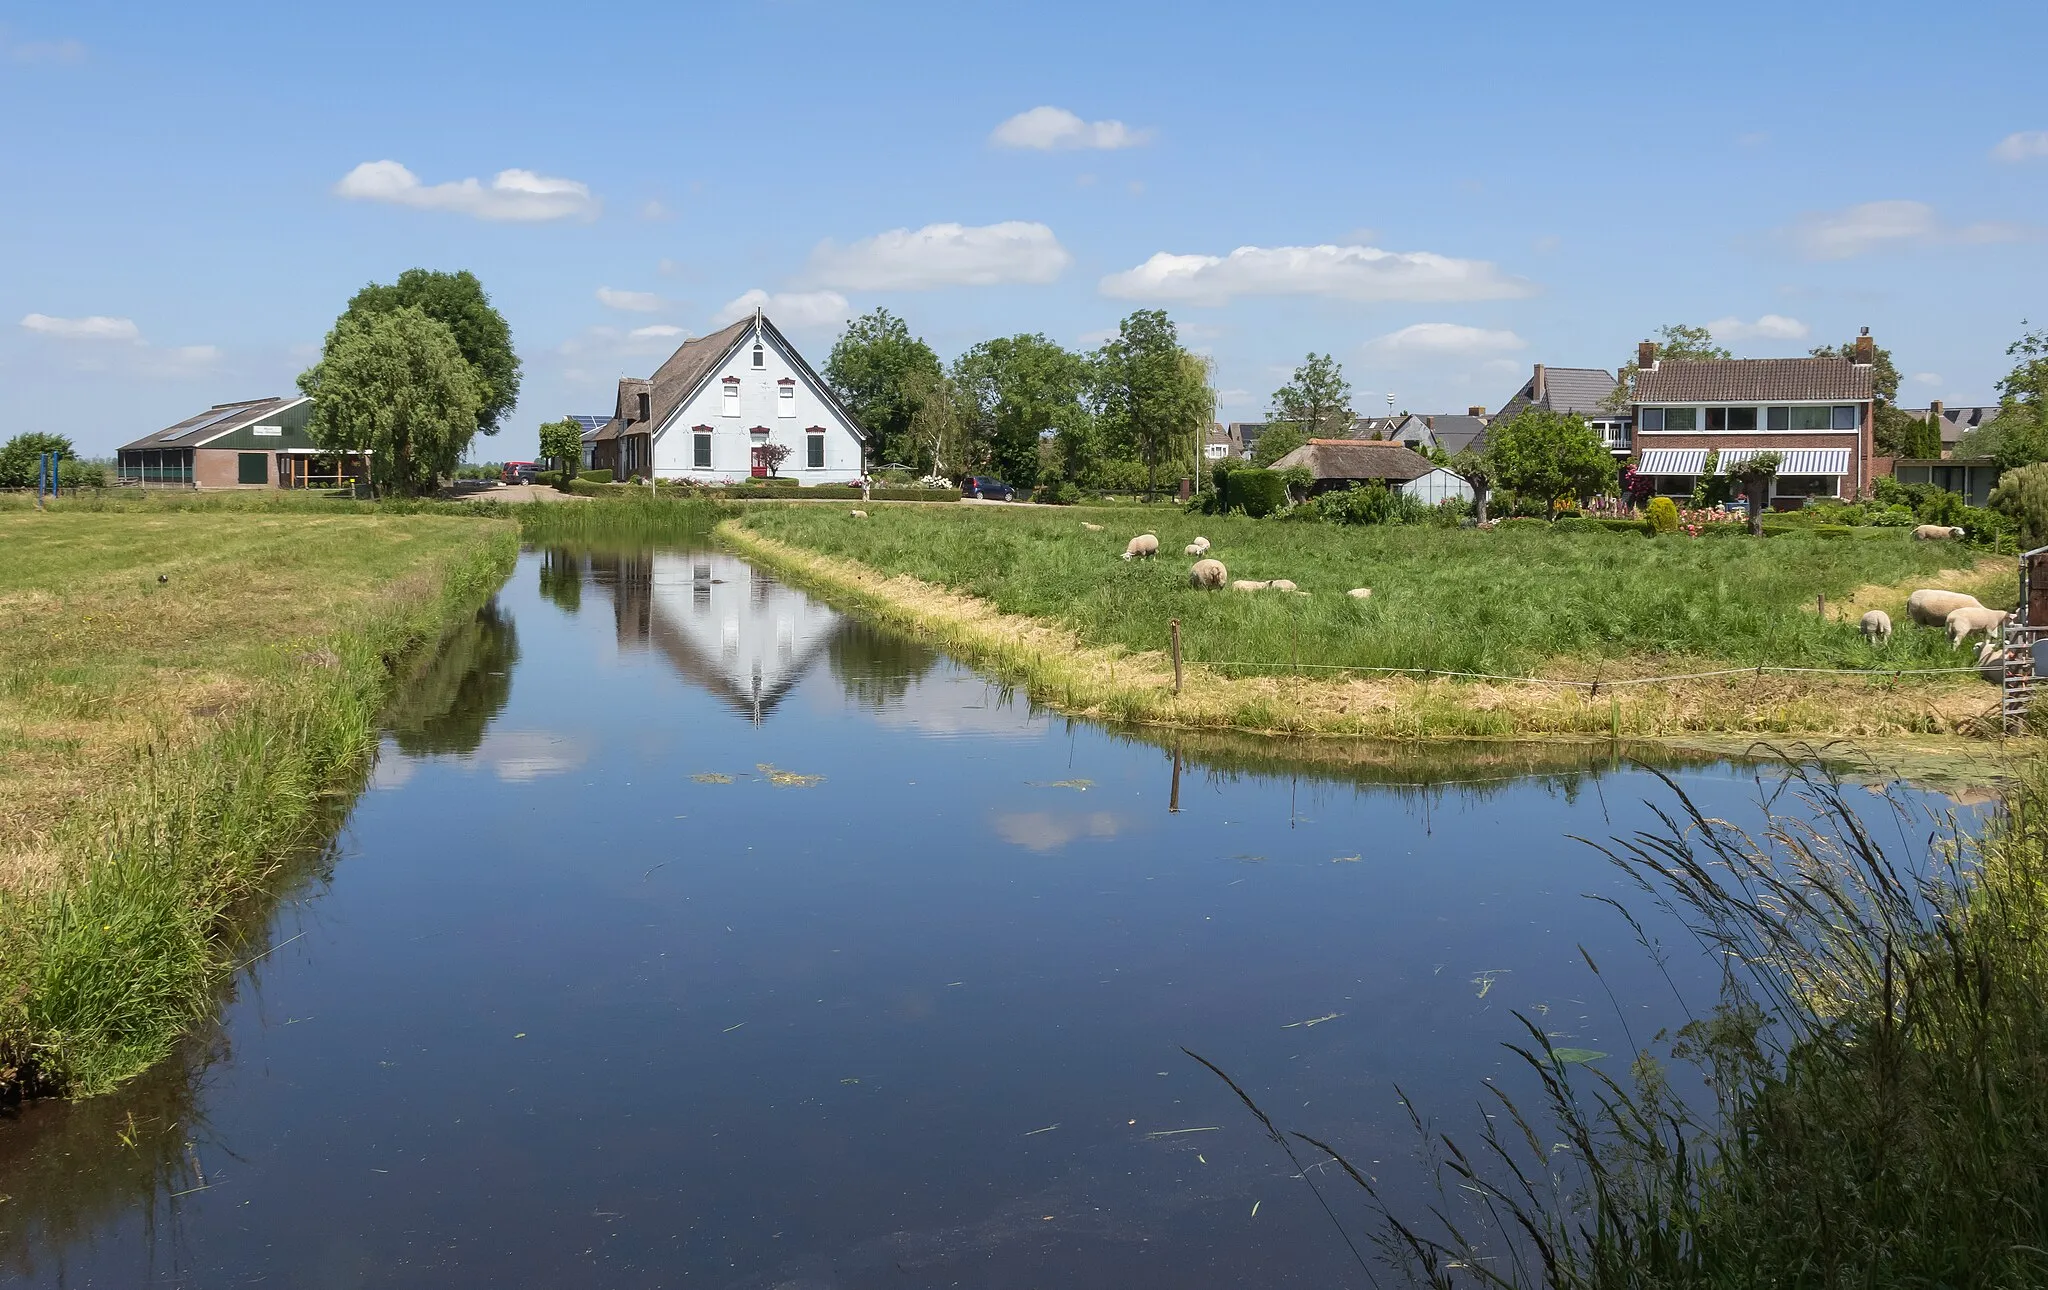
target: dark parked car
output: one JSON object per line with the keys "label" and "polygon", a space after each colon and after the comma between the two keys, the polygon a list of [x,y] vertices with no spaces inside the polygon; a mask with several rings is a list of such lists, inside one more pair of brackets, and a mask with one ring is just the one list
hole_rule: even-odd
{"label": "dark parked car", "polygon": [[501,475],[502,481],[507,484],[520,484],[531,483],[539,472],[538,464],[528,461],[512,461],[504,463]]}
{"label": "dark parked car", "polygon": [[962,486],[962,497],[1009,501],[1013,500],[1014,490],[1011,486],[999,480],[987,477],[970,476],[963,479]]}

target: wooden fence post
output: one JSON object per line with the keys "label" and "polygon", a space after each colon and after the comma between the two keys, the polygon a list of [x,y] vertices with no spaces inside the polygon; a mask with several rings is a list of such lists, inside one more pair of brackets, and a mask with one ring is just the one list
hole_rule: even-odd
{"label": "wooden fence post", "polygon": [[1182,655],[1180,621],[1177,617],[1171,620],[1171,651],[1174,674],[1174,694],[1179,695],[1182,689]]}

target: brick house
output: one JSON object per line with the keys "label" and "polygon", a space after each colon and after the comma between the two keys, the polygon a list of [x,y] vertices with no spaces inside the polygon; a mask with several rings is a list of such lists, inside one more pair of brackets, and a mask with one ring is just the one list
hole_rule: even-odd
{"label": "brick house", "polygon": [[115,476],[124,483],[201,489],[284,488],[330,485],[366,475],[366,453],[333,453],[315,444],[308,431],[313,408],[309,397],[292,395],[220,404],[119,448]]}
{"label": "brick house", "polygon": [[1642,342],[1632,403],[1639,476],[1652,477],[1657,494],[1690,496],[1711,452],[1718,454],[1714,473],[1726,475],[1730,466],[1766,450],[1783,454],[1769,500],[1774,509],[1796,509],[1815,496],[1851,499],[1869,494],[1874,447],[1873,342],[1866,329],[1857,339],[1854,359],[1834,357],[1689,361],[1658,360],[1654,343]]}

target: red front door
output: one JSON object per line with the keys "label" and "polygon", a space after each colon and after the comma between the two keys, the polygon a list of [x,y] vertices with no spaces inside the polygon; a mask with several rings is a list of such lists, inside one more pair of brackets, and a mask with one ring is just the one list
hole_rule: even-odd
{"label": "red front door", "polygon": [[758,445],[751,448],[751,476],[756,477],[768,477],[769,471],[764,454],[764,447]]}

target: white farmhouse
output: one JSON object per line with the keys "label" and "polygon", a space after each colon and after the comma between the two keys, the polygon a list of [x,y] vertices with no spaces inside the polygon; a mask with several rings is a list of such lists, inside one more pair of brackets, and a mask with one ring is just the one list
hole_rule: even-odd
{"label": "white farmhouse", "polygon": [[[597,434],[591,449],[592,468],[612,470],[618,480],[650,477],[722,484],[777,474],[807,485],[855,482],[862,474],[866,441],[863,431],[814,370],[758,309],[753,315],[707,336],[686,341],[649,379],[621,378],[614,415]],[[779,466],[772,464],[771,444],[788,449]]]}

